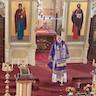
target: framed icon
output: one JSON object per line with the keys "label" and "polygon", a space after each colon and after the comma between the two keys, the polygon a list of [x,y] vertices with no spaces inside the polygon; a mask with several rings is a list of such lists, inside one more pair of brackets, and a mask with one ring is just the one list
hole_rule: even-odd
{"label": "framed icon", "polygon": [[24,0],[21,2],[22,1],[19,2],[15,0],[12,0],[10,7],[11,11],[10,12],[10,29],[11,41],[14,42],[20,42],[29,41],[30,40],[30,36],[31,32],[30,33],[31,28],[31,24],[30,26],[31,22],[31,14],[30,10],[31,6],[30,3],[31,5],[31,0]]}
{"label": "framed icon", "polygon": [[72,0],[69,4],[68,19],[68,29],[67,27],[68,34],[67,32],[68,36],[68,41],[83,41],[84,39],[86,24],[86,19],[87,15],[85,14],[87,14],[88,2],[85,1],[81,2],[74,1],[74,3]]}

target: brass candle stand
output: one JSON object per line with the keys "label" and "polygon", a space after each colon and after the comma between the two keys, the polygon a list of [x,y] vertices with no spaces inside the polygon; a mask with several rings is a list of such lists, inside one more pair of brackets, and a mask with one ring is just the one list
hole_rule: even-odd
{"label": "brass candle stand", "polygon": [[11,96],[9,90],[9,86],[10,80],[9,82],[10,74],[9,74],[12,70],[13,72],[13,65],[9,63],[3,63],[2,67],[2,71],[6,72],[5,77],[5,85],[6,83],[5,88],[5,92],[4,96]]}

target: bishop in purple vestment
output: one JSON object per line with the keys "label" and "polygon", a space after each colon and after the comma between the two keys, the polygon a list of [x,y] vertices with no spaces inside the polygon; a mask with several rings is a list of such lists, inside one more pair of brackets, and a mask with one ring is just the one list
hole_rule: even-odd
{"label": "bishop in purple vestment", "polygon": [[[53,75],[55,76],[51,77],[54,79],[56,77],[57,81],[56,79],[56,83],[58,81],[61,83],[65,82],[64,81],[64,76],[65,74],[63,73],[66,73],[66,59],[69,58],[69,54],[67,45],[62,39],[61,41],[61,37],[57,35],[56,40],[53,44],[50,51],[49,58],[49,59],[52,63],[52,67],[51,67],[53,71]],[[53,81],[54,83],[54,80]]]}

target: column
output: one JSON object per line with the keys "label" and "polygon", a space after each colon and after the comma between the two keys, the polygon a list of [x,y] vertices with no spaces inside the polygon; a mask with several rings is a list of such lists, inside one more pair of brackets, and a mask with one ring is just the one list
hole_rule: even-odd
{"label": "column", "polygon": [[35,58],[36,50],[36,46],[31,46],[29,49],[28,62],[28,64],[30,64],[34,66],[35,66]]}
{"label": "column", "polygon": [[32,13],[31,17],[32,15],[32,19],[31,26],[32,26],[31,31],[31,41],[34,47],[35,45],[36,47],[36,35],[35,31],[37,26],[38,20],[38,15],[37,10],[38,12],[37,5],[37,0],[32,0],[32,4],[31,2],[32,6],[32,12],[30,13]]}
{"label": "column", "polygon": [[91,14],[89,14],[88,13],[90,13],[91,3],[90,1],[88,4],[88,5],[87,17],[86,28],[88,28],[84,31],[86,32],[85,35],[86,36],[85,39],[84,49],[83,52],[85,54],[82,55],[83,59],[83,63],[86,64],[87,62],[87,55],[89,44],[88,45],[89,34],[90,28],[90,24],[91,16],[90,18]]}
{"label": "column", "polygon": [[31,32],[31,44],[29,52],[29,64],[35,65],[35,60],[36,46],[36,33],[35,32],[37,24],[37,22],[38,18],[37,13],[38,15],[37,10],[38,12],[37,7],[37,0],[32,0],[31,5],[32,3],[32,9],[31,7],[32,12],[31,13],[32,18],[31,27],[32,25]]}
{"label": "column", "polygon": [[9,57],[10,50],[9,37],[9,1],[7,0],[3,1],[5,2],[5,62],[10,62],[10,55]]}
{"label": "column", "polygon": [[60,0],[56,0],[55,3],[56,4],[55,7],[55,15],[56,19],[55,24],[55,31],[57,31],[57,35],[59,33],[58,30],[59,29],[61,28],[62,21],[57,18],[61,17],[61,13],[62,5],[62,1]]}
{"label": "column", "polygon": [[62,25],[62,29],[61,36],[62,40],[66,41],[67,33],[67,23],[68,17],[67,19],[68,9],[68,1],[64,0],[63,8],[63,12]]}
{"label": "column", "polygon": [[32,81],[30,80],[17,80],[16,83],[16,96],[32,96]]}

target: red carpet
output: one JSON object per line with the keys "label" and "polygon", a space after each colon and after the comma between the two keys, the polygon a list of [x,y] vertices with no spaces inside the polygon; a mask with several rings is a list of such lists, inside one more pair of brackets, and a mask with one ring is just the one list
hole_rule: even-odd
{"label": "red carpet", "polygon": [[[72,63],[74,64],[68,64],[67,69],[68,67],[68,79],[71,80],[72,80],[72,77],[76,78],[77,77],[91,77],[92,65],[90,64],[83,64],[77,63],[79,64],[75,63],[77,64]],[[48,61],[48,54],[50,54],[46,52],[44,53],[37,53],[36,58],[36,62],[37,66],[44,68],[47,70],[49,70],[48,65],[47,67]],[[77,76],[77,74],[78,74],[78,75]]]}
{"label": "red carpet", "polygon": [[[32,67],[34,66],[29,65],[29,68],[32,74],[37,78],[39,78],[40,81],[38,85],[39,85],[39,89],[37,91],[34,86],[33,94],[32,92],[33,95],[31,96],[60,96],[58,95],[63,94],[63,96],[67,96],[65,95],[65,91],[64,91],[67,85],[68,86],[73,86],[77,87],[77,84],[78,80],[81,80],[82,84],[81,88],[83,85],[84,84],[91,83],[91,81],[92,75],[91,77],[92,65],[90,64],[69,64],[67,65],[68,77],[68,82],[66,85],[65,83],[63,87],[58,86],[60,85],[59,84],[55,84],[51,82],[51,71],[47,66],[48,61],[47,57],[48,59],[48,54],[44,55],[42,52],[41,56],[40,54],[38,54],[39,56],[36,57],[36,66]],[[14,69],[13,72],[10,73],[11,77],[10,78],[10,91],[12,96],[15,96],[16,88],[15,79],[14,75],[18,73],[19,71],[19,70],[16,65],[14,65]],[[4,74],[5,74],[1,69],[1,65],[0,67],[0,96],[3,96],[5,91],[4,90],[5,85],[4,82],[5,79]]]}

